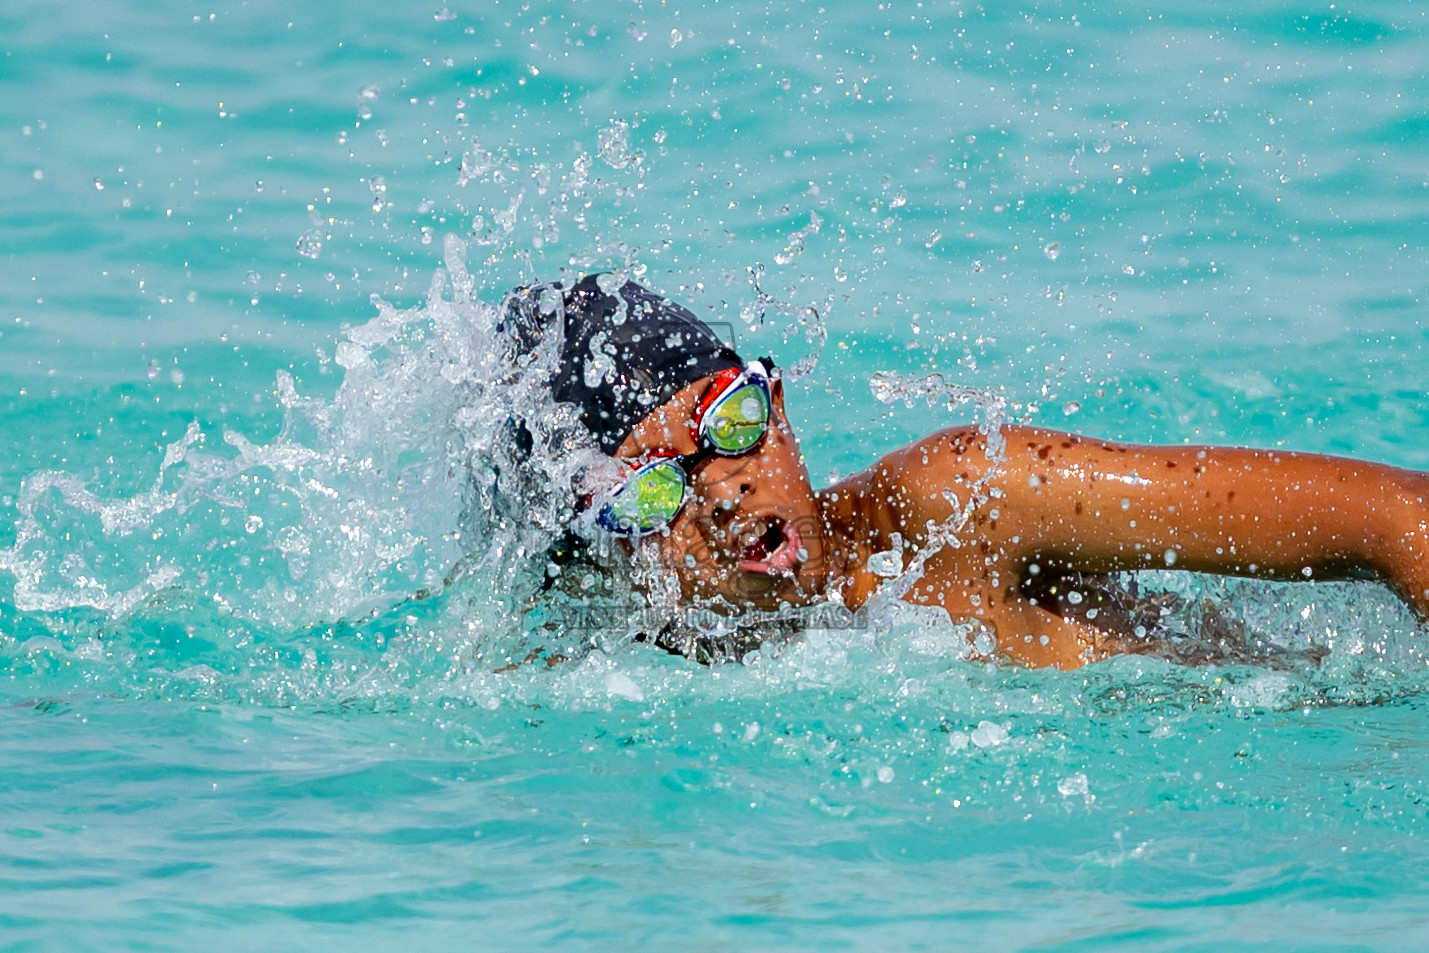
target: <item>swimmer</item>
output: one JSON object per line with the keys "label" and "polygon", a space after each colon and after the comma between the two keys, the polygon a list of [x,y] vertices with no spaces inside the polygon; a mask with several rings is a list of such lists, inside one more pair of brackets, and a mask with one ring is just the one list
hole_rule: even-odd
{"label": "swimmer", "polygon": [[1383,581],[1425,621],[1429,615],[1429,475],[1380,464],[1306,453],[1207,446],[1137,446],[1025,426],[1004,426],[989,435],[970,425],[944,429],[886,455],[861,472],[815,491],[785,413],[782,383],[772,360],[744,361],[688,310],[632,282],[608,292],[590,275],[569,288],[520,289],[507,300],[507,325],[522,348],[560,347],[559,369],[551,383],[556,400],[573,404],[601,450],[618,462],[608,486],[581,499],[586,523],[630,546],[655,546],[689,604],[770,611],[831,600],[857,611],[900,566],[922,561],[901,598],[983,626],[996,640],[995,656],[1030,666],[1073,668],[1129,649],[1125,616],[1102,598],[1081,597],[1113,572],[1165,568],[1285,581],[1372,579]]}

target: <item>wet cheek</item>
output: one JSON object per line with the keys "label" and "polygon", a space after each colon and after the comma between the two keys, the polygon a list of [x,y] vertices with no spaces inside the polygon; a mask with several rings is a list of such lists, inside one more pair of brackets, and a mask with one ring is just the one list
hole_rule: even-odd
{"label": "wet cheek", "polygon": [[774,464],[767,467],[763,475],[764,479],[770,486],[782,488],[786,486],[790,483],[790,472],[788,468],[779,464]]}
{"label": "wet cheek", "polygon": [[682,523],[672,535],[669,540],[665,551],[668,563],[674,568],[685,571],[699,571],[709,565],[711,553],[707,535],[698,523],[692,520]]}

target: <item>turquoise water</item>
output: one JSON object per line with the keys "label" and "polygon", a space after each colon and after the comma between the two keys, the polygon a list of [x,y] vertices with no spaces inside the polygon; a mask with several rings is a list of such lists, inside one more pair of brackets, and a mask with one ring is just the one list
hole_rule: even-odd
{"label": "turquoise water", "polygon": [[[799,372],[789,399],[815,481],[856,469],[916,433],[990,412],[1119,439],[1229,442],[1351,454],[1428,470],[1424,308],[1429,190],[1425,15],[1416,4],[1147,3],[499,3],[306,9],[267,3],[0,5],[0,728],[0,949],[681,949],[1404,950],[1429,942],[1424,633],[1376,586],[1277,587],[1163,576],[1141,581],[1182,595],[1187,625],[1208,598],[1231,623],[1243,650],[1212,666],[1127,657],[1067,674],[964,662],[964,633],[911,612],[807,637],[739,663],[705,668],[612,637],[534,630],[522,614],[543,514],[518,520],[481,488],[502,391],[482,369],[492,305],[516,282],[603,267],[637,275]],[[937,374],[980,393],[979,404],[882,404],[869,384]]]}

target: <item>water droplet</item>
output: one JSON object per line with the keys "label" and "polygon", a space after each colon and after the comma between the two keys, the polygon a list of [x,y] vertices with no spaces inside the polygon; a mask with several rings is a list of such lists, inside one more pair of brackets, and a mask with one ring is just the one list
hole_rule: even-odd
{"label": "water droplet", "polygon": [[1084,773],[1078,773],[1059,780],[1057,786],[1059,793],[1065,797],[1086,796],[1089,791],[1088,779]]}
{"label": "water droplet", "polygon": [[1178,556],[1174,549],[1168,548],[1163,555],[1164,562],[1167,567],[1174,566],[1177,561]]}
{"label": "water droplet", "polygon": [[105,188],[105,186],[101,179],[95,177],[94,182],[94,186],[97,191],[103,191]]}
{"label": "water droplet", "polygon": [[1059,243],[1054,241],[1047,244],[1044,248],[1044,253],[1049,260],[1056,261],[1060,253],[1060,247]]}
{"label": "water droplet", "polygon": [[1081,407],[1078,401],[1073,400],[1065,403],[1062,407],[1062,411],[1065,416],[1070,416],[1080,411]]}
{"label": "water droplet", "polygon": [[593,389],[601,386],[605,381],[608,375],[614,371],[614,362],[607,356],[601,353],[593,353],[589,359],[584,363],[583,378],[587,386]]}
{"label": "water droplet", "polygon": [[890,550],[870,555],[867,561],[867,568],[874,574],[884,578],[895,578],[903,572],[903,557],[900,551]]}
{"label": "water droplet", "polygon": [[1009,734],[1004,728],[990,721],[983,720],[970,734],[970,741],[979,748],[987,748],[1002,744],[1009,740]]}
{"label": "water droplet", "polygon": [[296,249],[299,254],[307,258],[316,259],[320,256],[323,244],[321,233],[315,230],[311,230],[302,234],[296,241]]}
{"label": "water droplet", "polygon": [[628,138],[629,124],[622,120],[613,120],[607,128],[598,132],[598,156],[613,168],[620,169],[628,165],[633,157],[629,147]]}
{"label": "water droplet", "polygon": [[894,780],[895,772],[892,767],[886,765],[882,765],[877,768],[876,775],[879,781],[883,783],[890,783]]}

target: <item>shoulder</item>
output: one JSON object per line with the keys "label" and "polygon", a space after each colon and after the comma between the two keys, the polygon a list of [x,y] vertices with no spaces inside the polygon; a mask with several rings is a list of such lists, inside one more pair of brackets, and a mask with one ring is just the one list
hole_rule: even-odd
{"label": "shoulder", "polygon": [[941,521],[955,510],[964,507],[973,496],[982,496],[982,487],[1004,484],[1032,473],[1084,441],[1075,435],[1011,424],[989,433],[969,425],[942,429],[882,456],[876,463],[825,491],[860,498],[865,506],[890,506],[896,521],[918,527],[928,520]]}
{"label": "shoulder", "polygon": [[891,474],[891,486],[914,495],[940,494],[942,490],[954,489],[958,486],[983,482],[1003,465],[1005,456],[1003,449],[1008,440],[1008,428],[989,434],[969,425],[939,430],[890,454],[880,461]]}
{"label": "shoulder", "polygon": [[1002,441],[992,440],[975,426],[960,426],[940,430],[886,454],[870,466],[823,491],[836,498],[852,501],[866,511],[887,510],[887,521],[896,529],[920,528],[929,520],[941,521],[968,499],[968,489],[985,481],[1000,467],[1000,455],[994,450]]}

